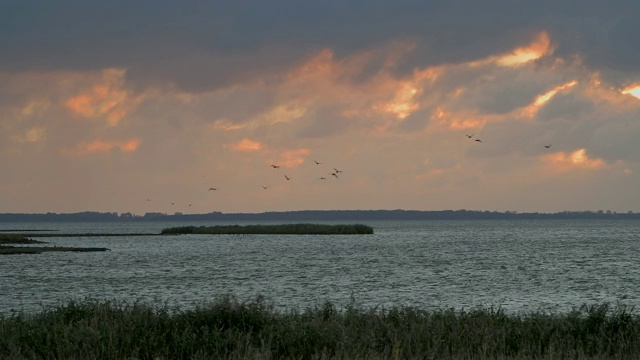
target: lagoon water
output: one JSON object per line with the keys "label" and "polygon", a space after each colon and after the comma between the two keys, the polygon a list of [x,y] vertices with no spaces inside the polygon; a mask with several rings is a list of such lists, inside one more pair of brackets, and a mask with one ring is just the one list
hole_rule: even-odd
{"label": "lagoon water", "polygon": [[[309,236],[285,235],[187,235],[165,236],[71,237],[41,238],[53,246],[108,247],[110,252],[73,253],[55,252],[36,255],[0,256],[0,314],[9,314],[13,311],[33,312],[74,299],[90,299],[136,301],[185,309],[231,294],[242,300],[252,300],[260,294],[278,309],[304,309],[330,301],[339,307],[352,303],[364,307],[414,306],[425,309],[463,309],[500,307],[509,312],[526,313],[533,311],[565,312],[584,304],[604,303],[640,306],[640,222],[632,220],[542,220],[434,221],[369,221],[364,223],[374,228],[375,235]],[[48,229],[63,233],[158,233],[165,227],[192,225],[218,225],[214,222],[181,222],[63,223],[0,223],[0,229]]]}

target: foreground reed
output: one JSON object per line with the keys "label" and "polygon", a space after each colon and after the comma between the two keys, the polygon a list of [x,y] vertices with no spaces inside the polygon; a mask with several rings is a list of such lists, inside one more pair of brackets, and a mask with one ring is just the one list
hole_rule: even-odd
{"label": "foreground reed", "polygon": [[532,313],[525,315],[509,315],[499,309],[462,311],[446,310],[427,311],[408,307],[385,309],[363,309],[353,306],[338,310],[330,303],[303,311],[277,312],[260,298],[250,302],[242,302],[226,297],[207,305],[188,310],[171,309],[166,306],[154,307],[146,304],[90,301],[73,302],[32,315],[19,313],[0,319],[0,358],[21,359],[635,359],[640,358],[640,319],[623,306],[613,308],[608,305],[587,306],[563,315]]}

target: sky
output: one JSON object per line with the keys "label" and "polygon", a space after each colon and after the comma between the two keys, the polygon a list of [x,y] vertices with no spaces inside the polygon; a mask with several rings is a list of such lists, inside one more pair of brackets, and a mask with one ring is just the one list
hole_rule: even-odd
{"label": "sky", "polygon": [[640,21],[640,2],[463,0],[441,1],[301,1],[297,0],[179,1],[0,1],[0,213],[82,212],[181,213],[402,209],[411,210],[473,210],[539,212],[616,210],[640,212]]}

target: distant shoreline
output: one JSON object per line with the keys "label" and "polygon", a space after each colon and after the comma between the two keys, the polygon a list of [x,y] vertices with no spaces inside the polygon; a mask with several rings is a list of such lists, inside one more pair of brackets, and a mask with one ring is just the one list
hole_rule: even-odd
{"label": "distant shoreline", "polygon": [[568,211],[552,213],[524,212],[506,211],[507,212],[489,211],[460,210],[425,211],[411,210],[302,210],[294,211],[251,213],[230,213],[214,212],[203,214],[170,214],[155,212],[151,212],[140,215],[129,213],[102,212],[56,213],[37,214],[17,213],[6,213],[0,214],[0,223],[7,222],[98,222],[147,221],[286,221],[370,221],[379,220],[386,221],[409,220],[602,220],[640,220],[640,213],[632,212],[619,213],[607,210],[589,211]]}

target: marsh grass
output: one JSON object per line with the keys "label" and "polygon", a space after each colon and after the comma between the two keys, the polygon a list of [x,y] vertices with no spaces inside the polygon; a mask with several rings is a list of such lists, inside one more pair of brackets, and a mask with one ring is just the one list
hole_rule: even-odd
{"label": "marsh grass", "polygon": [[409,307],[363,309],[352,305],[339,309],[330,303],[300,311],[278,312],[261,298],[248,302],[241,302],[231,297],[225,297],[211,303],[189,310],[133,303],[89,301],[72,302],[31,315],[19,313],[6,317],[0,317],[0,358],[25,359],[336,359],[640,359],[640,319],[624,306],[611,307],[607,304],[583,307],[564,315],[533,313],[526,315],[509,315],[500,309],[485,309],[464,311],[444,310],[427,311]]}
{"label": "marsh grass", "polygon": [[373,234],[373,228],[369,226],[360,224],[331,225],[315,224],[303,224],[261,225],[248,225],[244,226],[236,225],[202,226],[198,227],[194,226],[190,226],[167,228],[162,230],[160,234],[287,234],[310,235],[322,235],[337,234],[341,235],[352,234]]}

